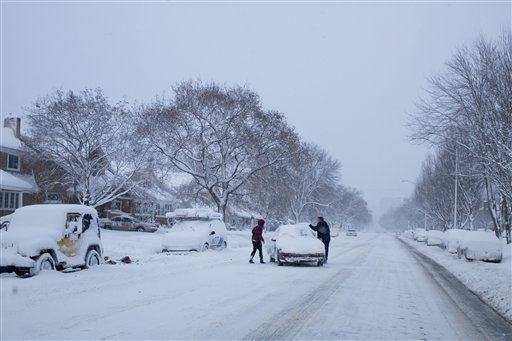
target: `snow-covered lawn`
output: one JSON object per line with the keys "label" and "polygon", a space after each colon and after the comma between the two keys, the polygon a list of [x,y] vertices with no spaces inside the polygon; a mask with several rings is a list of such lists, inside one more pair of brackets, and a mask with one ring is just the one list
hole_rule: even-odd
{"label": "snow-covered lawn", "polygon": [[436,246],[428,246],[424,243],[417,242],[407,238],[401,238],[401,239],[438,263],[443,266],[452,273],[468,287],[472,291],[479,296],[486,302],[510,321],[512,321],[512,270],[511,255],[512,245],[506,245],[504,242],[503,253],[503,259],[501,263],[494,263],[478,261],[468,261],[465,259],[459,259],[456,254],[450,253]]}

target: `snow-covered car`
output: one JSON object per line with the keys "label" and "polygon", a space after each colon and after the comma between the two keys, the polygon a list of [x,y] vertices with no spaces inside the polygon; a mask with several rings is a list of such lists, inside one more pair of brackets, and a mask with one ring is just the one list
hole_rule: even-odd
{"label": "snow-covered car", "polygon": [[424,229],[419,228],[414,230],[414,240],[418,242],[425,242],[427,239],[427,231]]}
{"label": "snow-covered car", "polygon": [[35,205],[18,208],[13,215],[7,231],[1,230],[1,245],[0,272],[14,272],[18,275],[35,275],[44,270],[62,270],[66,268],[88,268],[102,263],[103,246],[102,246],[97,212],[94,208],[80,205],[47,204],[49,205]]}
{"label": "snow-covered car", "polygon": [[427,237],[426,244],[429,246],[439,246],[442,244],[443,232],[438,230],[430,230],[428,231],[427,232]]}
{"label": "snow-covered car", "polygon": [[402,233],[402,237],[409,238],[409,239],[413,239],[414,237],[414,230],[407,230]]}
{"label": "snow-covered car", "polygon": [[460,241],[465,237],[467,233],[471,232],[467,230],[457,229],[448,229],[450,230],[446,230],[443,234],[442,240],[441,247],[445,249],[450,253],[457,253],[458,247],[459,249]]}
{"label": "snow-covered car", "polygon": [[181,209],[166,214],[167,218],[174,221],[172,227],[165,236],[162,245],[162,252],[177,251],[205,251],[209,249],[222,249],[227,247],[227,230],[221,214],[207,209]]}
{"label": "snow-covered car", "polygon": [[102,219],[100,222],[100,227],[107,229],[125,231],[148,232],[154,232],[158,230],[158,226],[155,224],[143,222],[133,217],[126,215],[123,215],[112,218],[111,220],[106,220]]}
{"label": "snow-covered car", "polygon": [[349,229],[346,233],[346,236],[357,236],[357,231],[353,229]]}
{"label": "snow-covered car", "polygon": [[12,218],[12,214],[8,214],[10,215],[7,215],[0,217],[0,230],[7,230],[11,219]]}
{"label": "snow-covered car", "polygon": [[307,224],[297,224],[295,225],[282,225],[275,231],[267,247],[267,252],[269,253],[271,262],[277,262],[278,265],[282,265],[285,263],[314,263],[321,267],[325,261],[325,249],[324,245],[313,233]]}
{"label": "snow-covered car", "polygon": [[501,262],[503,255],[503,247],[502,242],[493,232],[479,231],[469,231],[460,242],[457,254],[460,259],[463,255],[468,260],[478,260],[496,262]]}

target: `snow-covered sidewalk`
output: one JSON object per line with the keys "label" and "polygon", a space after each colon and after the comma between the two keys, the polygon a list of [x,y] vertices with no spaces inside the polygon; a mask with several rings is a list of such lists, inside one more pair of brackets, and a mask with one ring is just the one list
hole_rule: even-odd
{"label": "snow-covered sidewalk", "polygon": [[503,253],[503,259],[501,263],[493,263],[478,261],[468,261],[464,259],[459,259],[456,254],[451,254],[441,248],[434,246],[428,246],[424,243],[401,237],[402,240],[447,269],[452,273],[471,290],[508,320],[512,322],[512,292],[511,245],[504,244]]}

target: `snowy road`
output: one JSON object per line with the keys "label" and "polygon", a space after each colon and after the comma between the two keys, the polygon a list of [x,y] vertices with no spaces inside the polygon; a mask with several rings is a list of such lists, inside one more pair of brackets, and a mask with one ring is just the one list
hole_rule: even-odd
{"label": "snowy road", "polygon": [[[92,270],[69,273],[53,273],[27,279],[5,276],[1,277],[2,339],[288,339],[459,339],[463,340],[506,339],[511,337],[511,325],[501,320],[494,321],[491,311],[473,296],[452,286],[458,285],[436,275],[438,270],[422,261],[397,239],[389,235],[363,234],[355,238],[343,237],[333,238],[330,263],[322,268],[247,264],[248,247],[231,248],[220,252],[211,251],[202,254],[180,255],[154,254],[156,234],[135,234],[105,231],[105,249],[111,249],[113,257],[129,254],[139,261],[133,264],[108,265]],[[140,253],[129,252],[136,244]],[[239,240],[230,244],[237,246],[245,242]]]}

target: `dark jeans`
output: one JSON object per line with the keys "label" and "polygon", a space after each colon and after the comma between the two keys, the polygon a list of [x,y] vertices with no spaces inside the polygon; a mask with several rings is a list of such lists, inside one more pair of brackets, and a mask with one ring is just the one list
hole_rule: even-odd
{"label": "dark jeans", "polygon": [[325,248],[325,258],[327,261],[328,257],[329,249],[330,239],[321,239],[324,244]]}
{"label": "dark jeans", "polygon": [[259,256],[261,261],[263,261],[262,243],[261,241],[252,241],[253,246],[253,250],[251,253],[251,259],[253,258],[257,249],[259,252]]}

